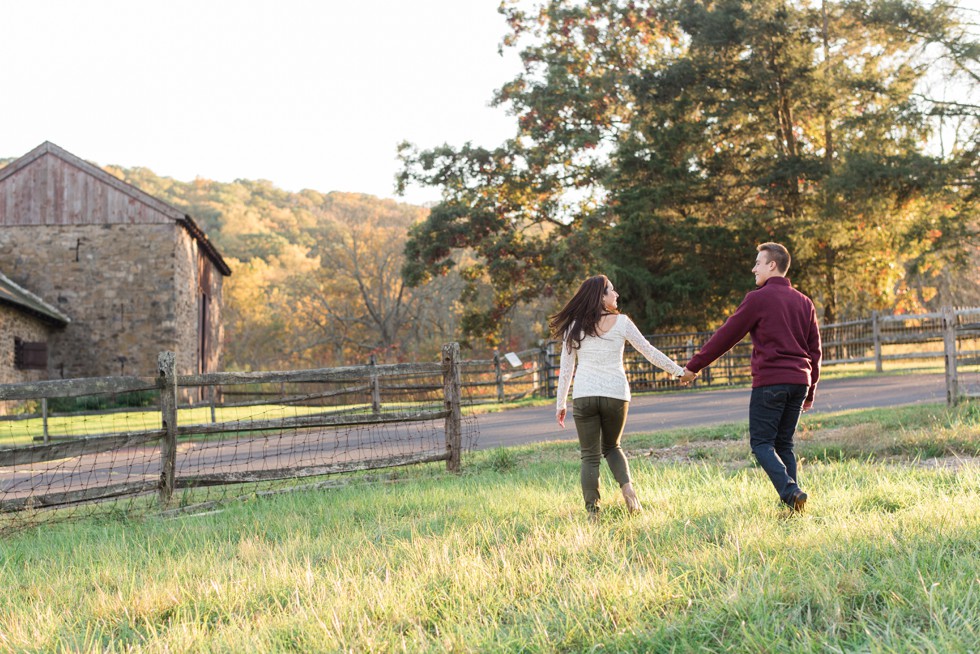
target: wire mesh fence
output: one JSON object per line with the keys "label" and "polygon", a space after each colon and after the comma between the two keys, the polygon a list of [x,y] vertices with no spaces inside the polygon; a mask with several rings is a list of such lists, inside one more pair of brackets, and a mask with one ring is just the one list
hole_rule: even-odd
{"label": "wire mesh fence", "polygon": [[837,363],[860,363],[874,361],[874,348],[875,344],[874,333],[875,320],[857,320],[829,325],[821,328],[822,350],[824,365],[833,365]]}
{"label": "wire mesh fence", "polygon": [[159,392],[154,378],[125,377],[100,380],[65,380],[5,386],[0,393],[0,410],[4,415],[0,425],[0,531],[53,518],[52,507],[75,507],[80,510],[61,514],[92,515],[92,502],[116,500],[115,509],[128,511],[146,504],[141,497],[156,490],[159,478],[159,459],[145,454],[155,448],[164,434],[159,408]]}
{"label": "wire mesh fence", "polygon": [[458,469],[461,451],[475,446],[478,435],[476,420],[460,411],[465,395],[459,382],[458,344],[441,362],[264,373],[221,373],[178,377],[162,363],[160,377],[60,381],[0,386],[0,409],[6,414],[0,422],[0,532],[42,522],[121,511],[127,514],[205,506],[228,499],[284,489],[307,477],[312,483],[326,476],[444,460],[450,470]]}

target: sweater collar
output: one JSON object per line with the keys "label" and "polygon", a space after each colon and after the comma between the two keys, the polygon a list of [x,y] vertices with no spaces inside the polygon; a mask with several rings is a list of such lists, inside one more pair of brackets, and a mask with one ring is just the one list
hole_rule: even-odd
{"label": "sweater collar", "polygon": [[768,278],[761,288],[763,288],[770,285],[775,286],[781,286],[792,287],[790,279],[786,277],[775,276]]}

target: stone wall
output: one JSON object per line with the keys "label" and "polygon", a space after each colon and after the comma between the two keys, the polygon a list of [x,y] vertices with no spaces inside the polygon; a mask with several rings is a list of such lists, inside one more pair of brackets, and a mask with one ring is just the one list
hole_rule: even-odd
{"label": "stone wall", "polygon": [[[219,368],[220,346],[223,335],[221,331],[221,299],[223,277],[199,246],[198,242],[185,229],[179,229],[177,236],[175,263],[177,281],[175,291],[176,312],[180,319],[176,327],[177,341],[177,370],[179,374],[195,374],[201,372],[216,372]],[[199,328],[204,312],[203,339]],[[202,310],[202,304],[206,300],[207,306]]]}
{"label": "stone wall", "polygon": [[[51,335],[56,329],[39,319],[9,305],[0,305],[0,384],[31,382],[47,379],[46,371],[39,370],[20,370],[15,368],[15,338],[27,342],[48,342],[50,347]],[[0,415],[4,414],[5,402],[0,402]]]}
{"label": "stone wall", "polygon": [[66,314],[72,321],[67,328],[53,334],[49,344],[49,378],[124,375],[157,375],[157,353],[166,350],[176,351],[178,374],[218,370],[221,347],[221,298],[223,262],[216,264],[203,250],[210,246],[196,224],[181,212],[47,141],[0,171],[0,272]]}
{"label": "stone wall", "polygon": [[[187,233],[179,224],[160,224],[48,225],[0,226],[0,268],[9,278],[65,313],[72,321],[65,329],[53,334],[49,343],[49,378],[121,375],[155,376],[157,372],[157,353],[178,348],[178,325],[182,329],[187,321],[175,305],[175,233]],[[193,313],[190,322],[197,326]]]}

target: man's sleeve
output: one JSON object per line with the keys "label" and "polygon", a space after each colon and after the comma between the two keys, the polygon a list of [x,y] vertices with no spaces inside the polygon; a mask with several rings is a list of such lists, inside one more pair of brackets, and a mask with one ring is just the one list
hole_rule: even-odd
{"label": "man's sleeve", "polygon": [[809,332],[807,342],[808,353],[811,361],[811,380],[806,401],[812,403],[814,399],[816,386],[819,380],[822,355],[822,350],[821,337],[815,315],[815,310],[811,302],[811,310]]}
{"label": "man's sleeve", "polygon": [[754,307],[755,302],[752,291],[745,296],[739,307],[709,339],[700,350],[688,363],[686,368],[692,372],[698,372],[709,365],[741,341],[757,323],[758,313]]}

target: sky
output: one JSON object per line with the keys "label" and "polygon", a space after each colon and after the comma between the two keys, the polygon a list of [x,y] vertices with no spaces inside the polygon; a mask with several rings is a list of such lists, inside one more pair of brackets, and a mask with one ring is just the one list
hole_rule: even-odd
{"label": "sky", "polygon": [[417,204],[437,201],[438,189],[413,187],[402,198],[395,195],[398,144],[406,140],[426,149],[444,143],[495,146],[515,132],[514,119],[502,109],[488,107],[494,91],[519,73],[517,52],[497,53],[507,29],[496,0],[111,0],[0,0],[0,39],[5,57],[0,69],[0,157],[19,157],[46,140],[96,164],[151,168],[157,174],[185,181],[200,177],[225,182],[241,179],[267,179],[282,189],[360,192]]}
{"label": "sky", "polygon": [[[516,76],[521,67],[515,50],[497,51],[507,28],[494,0],[0,0],[0,40],[5,58],[0,66],[0,157],[17,157],[48,140],[97,165],[141,166],[185,182],[201,177],[223,182],[239,179],[265,179],[286,190],[346,191],[394,198],[398,143],[406,140],[424,149],[444,144],[496,146],[516,132],[514,118],[488,104],[495,90]],[[399,200],[419,205],[439,200],[439,189],[412,187]],[[980,0],[961,0],[959,6],[980,10]]]}

